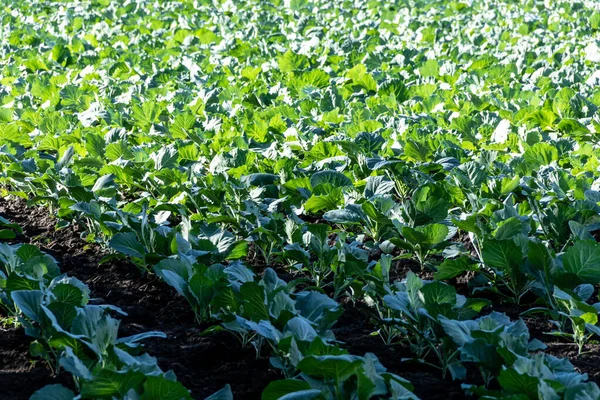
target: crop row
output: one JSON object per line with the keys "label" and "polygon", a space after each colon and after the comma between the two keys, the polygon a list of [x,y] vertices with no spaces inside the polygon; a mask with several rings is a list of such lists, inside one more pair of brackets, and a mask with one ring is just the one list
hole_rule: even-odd
{"label": "crop row", "polygon": [[[339,303],[364,304],[385,344],[410,347],[416,361],[438,368],[442,376],[461,381],[467,394],[488,398],[598,399],[600,390],[567,361],[544,353],[544,343],[531,338],[526,324],[498,312],[502,305],[527,306],[523,316],[551,321],[554,335],[575,344],[580,354],[600,331],[596,286],[600,283],[600,210],[598,134],[600,123],[597,64],[600,52],[595,39],[600,28],[598,4],[499,1],[445,2],[408,1],[401,5],[372,2],[289,1],[281,3],[256,0],[245,2],[93,2],[83,5],[33,7],[25,1],[12,10],[2,28],[0,142],[0,181],[4,195],[21,196],[31,205],[44,204],[60,218],[57,230],[74,223],[83,227],[82,238],[112,250],[104,261],[127,258],[144,273],[156,274],[188,301],[198,323],[236,334],[242,346],[252,345],[284,377],[265,388],[263,400],[282,398],[324,399],[415,398],[410,383],[385,369],[372,354],[350,355],[330,331],[344,309]],[[26,324],[41,325],[17,303]],[[401,266],[413,267],[406,276],[397,276]],[[2,236],[13,236],[7,220]]]}
{"label": "crop row", "polygon": [[[73,376],[74,388],[81,398],[136,398],[148,400],[180,399],[191,399],[189,392],[178,382],[173,372],[163,372],[159,367],[156,359],[143,352],[141,342],[145,339],[154,337],[165,338],[162,332],[147,332],[127,337],[118,337],[120,320],[112,315],[128,315],[119,308],[111,305],[97,304],[90,296],[90,289],[78,279],[61,274],[56,260],[33,245],[0,243],[0,306],[8,319],[15,318],[33,340],[29,349],[32,356],[42,359],[55,375],[65,371]],[[32,395],[32,400],[72,400],[76,396],[72,390],[59,384],[45,386]],[[20,227],[0,217],[0,224],[5,228],[4,237],[21,231]],[[226,393],[232,399],[231,391],[228,387],[215,394],[215,398],[225,399]]]}

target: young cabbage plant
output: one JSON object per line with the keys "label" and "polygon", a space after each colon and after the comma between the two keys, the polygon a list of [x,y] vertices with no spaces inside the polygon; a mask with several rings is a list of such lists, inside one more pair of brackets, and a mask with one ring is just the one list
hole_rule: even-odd
{"label": "young cabbage plant", "polygon": [[532,222],[531,218],[521,215],[519,207],[515,206],[514,196],[509,194],[503,202],[488,198],[483,198],[468,194],[467,197],[470,208],[470,212],[461,214],[459,218],[452,218],[452,222],[461,230],[468,233],[475,252],[481,261],[482,257],[482,249],[487,239],[497,239],[501,240],[511,238],[516,235],[521,234],[527,236],[532,230]]}
{"label": "young cabbage plant", "polygon": [[115,216],[114,208],[103,202],[94,199],[87,202],[73,202],[68,208],[71,215],[59,212],[58,216],[62,218],[73,217],[73,219],[83,227],[82,238],[89,242],[99,241],[102,242],[104,238],[112,236],[115,232],[115,227],[120,225]]}
{"label": "young cabbage plant", "polygon": [[366,280],[369,273],[368,269],[369,261],[369,251],[363,248],[360,243],[354,242],[349,244],[345,242],[345,235],[340,234],[339,239],[336,243],[338,251],[338,258],[339,262],[331,266],[333,272],[333,276],[331,284],[333,288],[333,298],[338,299],[346,292],[352,300],[355,296],[354,290],[356,286],[360,286]]}
{"label": "young cabbage plant", "polygon": [[288,379],[271,382],[265,389],[262,396],[262,400],[275,400],[283,398],[320,399],[327,400],[343,400],[379,398],[392,399],[419,399],[413,392],[414,388],[408,381],[397,375],[388,372],[379,362],[375,355],[368,353],[363,357],[349,355],[339,351],[332,354],[315,355],[310,354],[302,358],[297,365],[298,375],[293,379]]}
{"label": "young cabbage plant", "polygon": [[253,244],[255,252],[254,257],[260,256],[265,265],[271,265],[274,256],[280,252],[284,244],[286,235],[286,219],[284,214],[278,212],[282,204],[286,201],[286,197],[279,198],[279,189],[275,183],[280,179],[279,175],[263,173],[255,173],[243,177],[244,184],[254,187],[246,192],[245,200],[238,199],[238,194],[235,190],[236,201],[241,201],[240,206],[235,213],[240,215],[234,217],[237,226],[242,227],[242,234],[248,238],[247,240]]}
{"label": "young cabbage plant", "polygon": [[[50,282],[46,288],[46,281],[37,289],[28,289],[12,290],[10,296],[19,313],[19,319],[27,334],[36,340],[30,345],[30,352],[35,357],[40,357],[45,360],[49,367],[54,373],[58,373],[60,367],[61,349],[51,344],[59,338],[64,336],[69,337],[69,333],[78,314],[78,307],[85,307],[89,299],[89,289],[81,281],[61,275]],[[99,349],[94,348],[95,352],[100,353]]]}
{"label": "young cabbage plant", "polygon": [[[260,281],[249,280],[233,282],[236,289],[229,301],[229,306],[220,310],[223,321],[221,325],[210,328],[207,332],[225,329],[236,335],[243,346],[251,344],[255,347],[257,357],[261,356],[263,348],[268,348],[272,363],[289,375],[294,371],[294,367],[290,362],[289,354],[292,337],[296,346],[305,346],[319,336],[326,341],[333,339],[330,329],[337,320],[342,311],[338,304],[326,295],[313,291],[304,291],[293,294],[294,282],[289,284],[277,277],[276,273],[269,267]],[[218,299],[214,299],[220,306],[225,305]]]}
{"label": "young cabbage plant", "polygon": [[568,360],[554,357],[541,352],[546,346],[536,339],[531,340],[527,327],[522,320],[512,321],[504,314],[493,312],[475,320],[460,321],[442,318],[441,323],[445,331],[458,347],[461,362],[473,364],[479,369],[484,381],[484,387],[468,384],[463,386],[468,395],[492,399],[504,399],[515,396],[524,396],[529,399],[562,398],[598,398],[600,391],[595,383],[587,382],[587,374],[578,374]]}
{"label": "young cabbage plant", "polygon": [[552,294],[553,300],[552,304],[554,308],[544,308],[538,307],[527,310],[523,315],[531,315],[540,313],[548,315],[551,319],[552,324],[558,329],[546,334],[565,338],[571,340],[577,345],[579,354],[582,354],[585,345],[592,337],[596,336],[600,337],[599,315],[600,311],[600,303],[596,303],[592,305],[587,303],[594,292],[594,287],[589,284],[582,284],[567,292],[555,286]]}
{"label": "young cabbage plant", "polygon": [[[388,311],[392,311],[392,318],[382,318],[382,324],[390,326],[396,325],[398,330],[402,333],[402,340],[406,341],[415,355],[415,361],[427,364],[441,370],[443,377],[449,372],[454,379],[463,379],[466,372],[459,359],[456,347],[444,333],[440,322],[442,318],[465,319],[471,318],[478,314],[485,306],[489,305],[489,301],[478,299],[469,299],[457,294],[455,288],[444,283],[435,281],[423,281],[410,271],[405,280],[389,287],[388,294],[383,297],[383,303]],[[436,359],[434,364],[426,360],[431,358]],[[386,315],[385,310],[380,310],[381,315]]]}
{"label": "young cabbage plant", "polygon": [[428,185],[423,185],[414,190],[411,197],[403,202],[396,218],[403,226],[408,226],[412,228],[425,226],[431,224],[436,224],[445,220],[448,216],[450,205],[447,199],[449,194],[440,187]]}
{"label": "young cabbage plant", "polygon": [[82,226],[84,230],[81,234],[82,238],[89,242],[102,241],[105,237],[109,237],[115,233],[115,229],[119,224],[115,210],[117,206],[117,187],[114,180],[115,176],[111,174],[107,174],[97,178],[94,184],[91,188],[80,186],[73,186],[69,188],[69,197],[65,197],[59,198],[57,216],[64,219],[72,220]]}
{"label": "young cabbage plant", "polygon": [[27,334],[36,340],[30,345],[30,351],[33,356],[43,358],[56,374],[61,368],[74,375],[76,387],[84,396],[93,397],[96,390],[100,390],[101,385],[94,377],[100,375],[122,374],[129,370],[134,371],[143,366],[149,375],[156,373],[162,373],[156,364],[156,360],[146,355],[136,356],[134,354],[140,346],[139,341],[151,337],[166,337],[162,332],[149,332],[125,338],[118,338],[119,320],[112,317],[108,311],[123,313],[118,308],[110,306],[88,305],[89,289],[78,280],[61,275],[49,283],[48,287],[42,290],[16,290],[11,293],[12,299],[22,314],[21,321]]}
{"label": "young cabbage plant", "polygon": [[483,290],[489,290],[507,298],[516,304],[520,304],[522,297],[532,289],[535,282],[527,272],[523,247],[527,247],[528,239],[523,236],[515,236],[514,238],[504,239],[490,239],[486,240],[482,249],[482,259],[484,266],[480,270],[480,275],[487,283],[480,288]]}
{"label": "young cabbage plant", "polygon": [[403,239],[397,238],[391,238],[389,242],[400,248],[408,251],[414,256],[416,260],[422,268],[429,267],[435,269],[434,265],[430,262],[430,258],[435,255],[439,255],[446,248],[451,245],[447,239],[455,234],[456,230],[450,230],[446,225],[436,223],[422,227],[412,228],[408,226],[403,226],[399,229]]}
{"label": "young cabbage plant", "polygon": [[394,231],[394,226],[389,216],[392,210],[397,209],[397,205],[390,197],[376,196],[369,200],[365,200],[359,204],[349,204],[343,209],[327,211],[323,216],[326,221],[350,227],[355,226],[359,226],[366,234],[368,238],[374,242],[374,245],[378,245],[393,235]]}
{"label": "young cabbage plant", "polygon": [[556,303],[553,294],[555,282],[560,280],[559,270],[557,266],[556,261],[551,252],[544,244],[536,240],[530,240],[527,245],[527,256],[525,262],[525,271],[536,280],[532,287],[532,292],[545,301],[549,308],[556,309]]}
{"label": "young cabbage plant", "polygon": [[[199,223],[193,225],[188,217],[176,207],[164,206],[159,206],[150,212],[146,208],[145,202],[136,218],[121,211],[117,212],[122,223],[119,227],[119,232],[110,239],[109,246],[121,256],[128,256],[142,271],[147,272],[157,263],[169,257],[178,255],[209,264],[221,262],[228,258],[233,259],[240,258],[245,256],[247,245],[240,246],[240,242],[236,242],[234,235],[216,224]],[[174,212],[181,217],[181,222],[175,227],[170,226],[169,218]],[[115,257],[111,254],[108,258]]]}
{"label": "young cabbage plant", "polygon": [[570,186],[577,183],[568,181],[573,178],[565,171],[551,171],[548,185],[540,184],[540,179],[529,178],[528,201],[540,230],[539,234],[547,241],[554,251],[562,253],[572,240],[587,239],[591,237],[584,227],[597,227],[600,222],[598,200],[598,192],[591,190],[584,190],[581,196],[575,199],[565,193],[574,189]]}
{"label": "young cabbage plant", "polygon": [[297,266],[302,266],[310,275],[317,288],[333,290],[332,298],[336,299],[349,292],[352,298],[353,286],[359,282],[363,281],[368,272],[369,251],[363,248],[363,244],[358,242],[346,243],[346,233],[339,232],[332,246],[329,242],[327,225],[314,224],[308,226],[307,231],[302,237],[305,248],[296,243],[285,246],[283,257],[298,262]]}
{"label": "young cabbage plant", "polygon": [[394,322],[393,317],[395,311],[387,307],[382,307],[381,303],[384,296],[389,293],[390,281],[390,272],[392,268],[392,255],[383,254],[378,262],[370,266],[369,273],[366,277],[366,282],[361,291],[366,304],[375,309],[376,315],[372,320],[373,324],[379,327],[377,331],[371,334],[380,336],[386,345],[391,345],[396,342],[398,338],[406,335],[406,330]]}
{"label": "young cabbage plant", "polygon": [[310,276],[316,287],[323,287],[327,282],[329,277],[332,273],[332,265],[336,265],[339,261],[338,259],[337,238],[332,245],[329,235],[329,226],[325,224],[308,224],[305,231],[302,236],[302,247],[299,243],[295,243],[286,245],[282,254],[283,258],[295,262],[297,267],[306,271]]}
{"label": "young cabbage plant", "polygon": [[53,279],[59,276],[60,272],[56,260],[51,256],[40,251],[37,247],[27,244],[19,244],[11,245],[4,243],[0,243],[0,305],[9,316],[16,317],[18,312],[11,298],[11,293],[16,290],[26,289],[37,290],[42,288]]}
{"label": "young cabbage plant", "polygon": [[[345,194],[354,189],[353,180],[340,172],[328,169],[324,169],[314,173],[310,178],[307,185],[303,182],[297,179],[292,185],[288,184],[287,187],[295,189],[303,197],[309,196],[302,206],[305,211],[311,213],[315,213],[320,211],[336,209],[344,203]],[[322,147],[318,145],[314,147]]]}
{"label": "young cabbage plant", "polygon": [[493,312],[491,314],[472,320],[460,320],[452,319],[442,316],[439,320],[444,331],[458,347],[461,361],[465,363],[474,363],[480,371],[485,382],[485,386],[489,386],[493,380],[497,378],[504,365],[510,365],[515,358],[520,356],[528,357],[530,352],[544,349],[545,345],[536,339],[530,340],[528,330],[522,319],[514,322],[504,314]]}
{"label": "young cabbage plant", "polygon": [[517,356],[515,361],[509,366],[504,366],[499,373],[497,380],[500,389],[492,389],[468,384],[463,386],[466,394],[477,398],[494,399],[520,398],[535,399],[595,399],[600,398],[600,389],[595,382],[587,382],[588,378],[587,374],[582,374],[576,371],[575,367],[566,359],[559,358],[543,353],[538,353],[530,357]]}
{"label": "young cabbage plant", "polygon": [[[34,317],[38,321],[30,320],[33,324],[27,326],[31,333],[32,326],[39,328],[40,336],[30,347],[31,355],[42,357],[52,365],[57,374],[59,366],[73,375],[76,390],[84,400],[106,396],[121,396],[126,393],[159,400],[160,396],[152,393],[176,393],[179,399],[191,399],[189,391],[176,381],[175,375],[170,371],[165,373],[159,367],[156,359],[146,354],[140,354],[140,341],[154,337],[167,337],[161,332],[147,332],[128,337],[119,338],[117,334],[119,321],[108,315],[107,310],[115,308],[88,305],[83,307],[68,308],[63,301],[36,305],[36,295],[34,290],[29,292],[32,296],[21,291],[13,294],[21,306],[27,307],[26,318]],[[36,392],[40,397],[65,392],[65,388],[54,385]],[[49,322],[52,327],[45,327]]]}
{"label": "young cabbage plant", "polygon": [[154,266],[155,273],[171,286],[187,300],[195,314],[195,318],[198,323],[209,321],[220,312],[221,308],[235,307],[235,302],[230,300],[235,290],[239,289],[239,284],[245,282],[251,282],[255,275],[239,262],[235,262],[226,267],[221,264],[215,264],[208,267],[204,265],[191,262],[189,258],[175,256],[163,260]]}
{"label": "young cabbage plant", "polygon": [[293,318],[296,313],[294,306],[294,302],[290,296],[290,292],[293,286],[278,278],[274,270],[267,268],[260,282],[254,281],[254,275],[248,274],[249,270],[240,269],[241,263],[237,268],[228,271],[229,278],[232,283],[232,291],[221,299],[215,299],[216,306],[219,307],[224,323],[212,329],[225,329],[236,335],[244,347],[250,343],[255,347],[258,358],[264,345],[268,345],[274,350],[283,335],[283,330],[289,320]]}
{"label": "young cabbage plant", "polygon": [[117,211],[117,215],[121,224],[119,228],[119,232],[112,236],[108,243],[111,248],[124,256],[129,256],[133,263],[143,271],[148,272],[154,263],[172,254],[171,249],[171,244],[176,234],[176,230],[173,229],[166,224],[170,212],[156,213],[149,211],[147,202],[143,202],[140,212],[136,215],[131,215],[120,210]]}
{"label": "young cabbage plant", "polygon": [[260,255],[264,264],[268,266],[272,264],[275,254],[279,253],[283,247],[285,235],[285,223],[281,215],[274,215],[270,217],[257,217],[255,227],[250,233],[249,240],[254,246],[255,250],[255,258]]}

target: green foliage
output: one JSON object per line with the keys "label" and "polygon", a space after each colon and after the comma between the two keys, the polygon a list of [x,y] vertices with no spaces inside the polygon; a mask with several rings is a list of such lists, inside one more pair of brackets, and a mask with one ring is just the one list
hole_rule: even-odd
{"label": "green foliage", "polygon": [[[486,387],[465,386],[468,393],[491,398],[578,398],[599,390],[561,361],[507,348],[510,337],[523,346],[524,329],[498,315],[473,320],[489,301],[529,306],[554,320],[558,336],[578,343],[580,350],[597,332],[597,306],[590,303],[589,287],[600,283],[597,232],[600,228],[598,46],[599,14],[591,2],[421,1],[404,2],[391,6],[370,1],[293,1],[195,2],[178,1],[125,3],[109,0],[74,3],[6,0],[0,38],[0,194],[27,199],[29,205],[46,205],[58,219],[57,229],[77,225],[84,240],[97,243],[110,253],[101,262],[127,258],[145,274],[155,274],[188,302],[198,322],[212,326],[205,333],[225,329],[270,358],[287,378],[266,388],[264,398],[414,398],[409,384],[387,371],[370,355],[352,357],[339,348],[331,330],[345,305],[365,302],[385,343],[407,342],[420,362],[432,364],[456,378],[465,379],[464,363],[474,363],[482,372]],[[189,397],[184,388],[146,359],[136,359],[153,372],[150,378],[123,361],[129,349],[115,335],[118,320],[106,309],[88,305],[89,292],[81,282],[61,275],[54,259],[29,245],[10,245],[22,232],[18,226],[0,217],[0,304],[9,319],[18,317],[36,341],[31,351],[56,368],[68,369],[77,378],[77,389],[83,396],[147,399]],[[464,343],[443,336],[454,321],[474,332]],[[432,283],[404,273],[415,261],[436,279]],[[36,395],[69,398],[70,390],[52,385]],[[92,339],[93,332],[80,332],[85,317],[105,340]],[[231,398],[231,389],[225,388],[212,398]],[[453,285],[455,280],[467,281],[459,295]],[[561,373],[574,377],[568,383],[556,379]]]}

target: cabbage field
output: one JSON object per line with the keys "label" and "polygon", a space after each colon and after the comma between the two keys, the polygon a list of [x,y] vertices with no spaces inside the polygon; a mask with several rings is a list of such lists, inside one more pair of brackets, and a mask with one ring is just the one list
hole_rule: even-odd
{"label": "cabbage field", "polygon": [[0,399],[63,400],[96,399],[143,400],[235,399],[288,400],[442,399],[599,400],[600,374],[600,2],[567,0],[3,0],[0,4]]}

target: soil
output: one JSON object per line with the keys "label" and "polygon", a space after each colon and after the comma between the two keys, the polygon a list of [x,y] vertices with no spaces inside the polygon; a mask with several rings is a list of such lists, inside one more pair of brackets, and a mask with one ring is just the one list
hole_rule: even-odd
{"label": "soil", "polygon": [[[581,354],[578,354],[578,346],[574,343],[565,341],[547,334],[557,328],[547,320],[541,317],[539,318],[523,318],[530,331],[531,337],[542,341],[547,347],[544,352],[553,356],[563,358],[568,358],[578,372],[588,374],[589,380],[600,384],[600,345],[596,342],[591,342],[585,345]],[[521,312],[527,309],[525,306]]]}
{"label": "soil", "polygon": [[25,334],[23,329],[5,328],[0,328],[0,399],[27,399],[38,389],[46,385],[51,384],[60,383],[66,386],[70,385],[69,378],[66,374],[59,377],[53,377],[49,369],[45,366],[38,362],[33,362],[28,352],[30,340]]}
{"label": "soil", "polygon": [[[56,220],[49,216],[47,209],[40,207],[27,207],[25,201],[12,199],[0,199],[0,215],[20,225],[24,232],[11,242],[33,243],[56,258],[63,272],[78,278],[90,286],[94,301],[116,305],[129,314],[121,318],[120,335],[125,336],[147,331],[161,331],[167,334],[167,339],[152,339],[145,341],[146,351],[157,359],[162,370],[173,370],[184,386],[191,390],[194,398],[203,399],[229,383],[236,399],[258,399],[268,383],[283,377],[263,358],[257,359],[253,348],[244,349],[233,335],[225,332],[217,332],[204,336],[200,334],[206,327],[197,324],[187,303],[170,287],[151,274],[144,274],[132,264],[123,260],[114,260],[98,265],[106,253],[99,245],[87,243],[80,238],[81,230],[76,226],[55,230]],[[345,311],[334,328],[334,333],[351,354],[362,355],[368,352],[374,353],[388,370],[409,380],[415,387],[415,393],[422,399],[461,399],[466,398],[459,382],[454,382],[449,378],[443,379],[439,370],[425,365],[402,360],[413,356],[408,348],[397,345],[388,346],[377,336],[370,335],[376,329],[370,322],[371,312],[365,304],[343,304]],[[34,362],[27,352],[30,340],[21,329],[0,328],[0,399],[27,399],[35,390],[52,383],[71,384],[69,375],[62,374],[56,377],[40,362]],[[588,373],[591,380],[600,382],[600,345],[592,344],[586,347],[589,353],[577,356],[577,347],[542,333],[550,330],[547,322],[541,319],[525,319],[534,337],[548,344],[548,353],[560,357],[568,357],[579,371]],[[431,272],[421,271],[418,265],[406,260],[396,265],[392,274],[394,278],[402,277],[411,269],[424,279],[432,279]],[[298,277],[278,265],[276,270],[283,279],[290,280]],[[455,283],[460,294],[467,294],[467,280],[459,278]],[[502,311],[515,318],[525,309],[510,307]],[[477,384],[477,372],[468,370],[469,380]]]}

